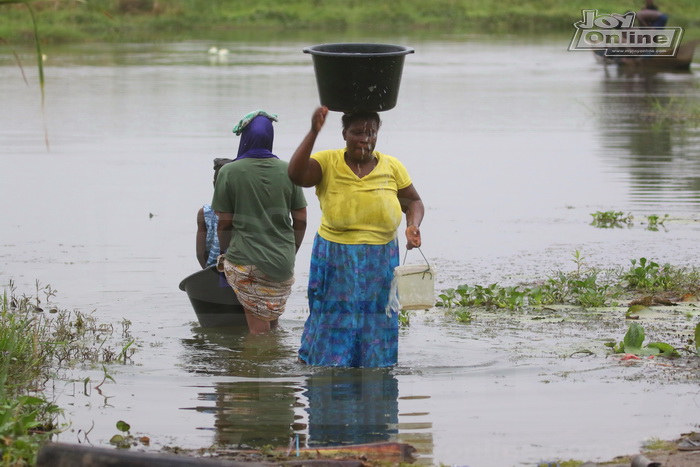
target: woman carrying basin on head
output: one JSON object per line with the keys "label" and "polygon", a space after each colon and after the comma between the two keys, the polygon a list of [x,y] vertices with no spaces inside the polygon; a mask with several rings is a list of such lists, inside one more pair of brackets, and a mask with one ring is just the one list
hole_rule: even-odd
{"label": "woman carrying basin on head", "polygon": [[306,200],[300,187],[294,185],[288,178],[287,162],[281,161],[272,151],[274,133],[272,122],[276,120],[276,115],[257,110],[245,116],[233,130],[241,136],[237,158],[220,169],[217,179],[212,204],[219,218],[218,231],[219,245],[225,252],[218,268],[223,272],[244,308],[246,318],[251,334],[265,333],[275,326],[279,317],[284,311],[294,280],[295,255],[303,239],[306,226]]}
{"label": "woman carrying basin on head", "polygon": [[420,226],[424,213],[423,204],[404,165],[395,158],[374,150],[381,121],[377,112],[359,112],[342,116],[342,136],[346,143],[345,148],[321,151],[311,154],[318,134],[325,123],[328,112],[327,107],[319,107],[313,112],[311,128],[290,160],[289,177],[294,183],[306,187],[315,186],[322,213],[321,224],[314,240],[309,276],[308,295],[310,314],[305,324],[299,354],[300,360],[310,365],[353,367],[388,367],[396,364],[398,355],[398,310],[388,310],[389,294],[394,269],[399,263],[397,232],[403,210],[406,216],[407,249],[421,246]]}

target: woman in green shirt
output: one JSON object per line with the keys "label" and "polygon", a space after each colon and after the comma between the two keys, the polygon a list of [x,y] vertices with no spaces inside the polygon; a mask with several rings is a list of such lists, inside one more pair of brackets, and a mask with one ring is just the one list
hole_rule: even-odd
{"label": "woman in green shirt", "polygon": [[221,168],[218,175],[212,202],[212,206],[219,218],[217,232],[221,249],[225,250],[223,263],[220,267],[244,308],[247,322],[251,333],[263,333],[275,326],[279,317],[283,313],[294,282],[294,271],[295,255],[303,239],[306,226],[306,201],[301,189],[290,181],[287,175],[289,164],[271,153],[274,135],[272,123],[276,116],[258,111],[245,117],[237,127],[241,136],[237,158]]}

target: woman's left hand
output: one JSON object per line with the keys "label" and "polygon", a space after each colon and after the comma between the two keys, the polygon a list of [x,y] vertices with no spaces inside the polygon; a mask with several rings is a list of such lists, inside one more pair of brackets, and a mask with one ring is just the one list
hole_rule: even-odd
{"label": "woman's left hand", "polygon": [[407,241],[406,249],[410,250],[421,246],[421,236],[419,226],[412,225],[407,227],[405,232]]}

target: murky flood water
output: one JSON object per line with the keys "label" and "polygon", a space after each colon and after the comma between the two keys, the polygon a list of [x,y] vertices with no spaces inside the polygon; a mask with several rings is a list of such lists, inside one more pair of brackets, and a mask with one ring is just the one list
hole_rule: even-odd
{"label": "murky flood water", "polygon": [[[57,402],[66,409],[73,426],[59,440],[106,445],[119,419],[131,423],[132,433],[150,436],[153,446],[207,447],[215,443],[286,446],[299,439],[302,446],[392,440],[406,441],[418,449],[423,462],[483,466],[526,465],[549,459],[601,460],[623,453],[635,453],[645,438],[670,438],[697,427],[700,411],[697,381],[673,377],[658,364],[624,365],[607,355],[604,339],[621,339],[627,327],[622,316],[598,326],[559,319],[532,321],[478,313],[474,324],[460,325],[437,309],[416,314],[400,336],[399,366],[391,370],[333,370],[302,367],[295,358],[306,310],[305,289],[312,238],[320,216],[312,189],[306,192],[310,205],[309,231],[298,257],[296,285],[280,330],[268,336],[199,328],[186,295],[177,288],[179,281],[197,269],[194,247],[196,210],[211,197],[212,158],[234,155],[238,142],[230,128],[248,111],[261,108],[278,114],[274,152],[287,160],[307,130],[318,97],[310,57],[300,51],[310,42],[93,45],[47,49],[45,120],[42,115],[35,68],[19,69],[6,47],[0,57],[0,194],[4,204],[0,232],[1,284],[13,279],[22,293],[33,293],[36,279],[57,289],[60,307],[94,312],[101,321],[117,322],[126,317],[140,346],[131,364],[108,369],[116,382],[103,384],[101,393],[70,381],[56,386]],[[556,270],[573,270],[572,253],[579,249],[591,267],[628,267],[630,259],[643,256],[679,266],[697,265],[700,195],[697,129],[650,121],[645,113],[696,97],[696,73],[638,76],[602,68],[586,53],[567,52],[568,38],[531,42],[458,37],[432,41],[381,40],[414,47],[417,53],[407,56],[397,108],[385,113],[377,148],[405,162],[426,205],[422,250],[438,271],[437,289],[468,283],[511,285],[544,277]],[[637,222],[628,229],[598,229],[591,226],[591,212],[613,210],[633,213]],[[341,146],[340,117],[333,113],[316,148]],[[671,215],[664,228],[650,232],[643,223],[647,214]],[[681,329],[698,320],[667,311]],[[102,369],[88,369],[75,375],[101,381]],[[231,51],[224,59],[206,52],[213,44]],[[407,262],[420,262],[419,254],[411,253]],[[44,144],[44,120],[51,149]],[[20,55],[31,63],[31,50]]]}

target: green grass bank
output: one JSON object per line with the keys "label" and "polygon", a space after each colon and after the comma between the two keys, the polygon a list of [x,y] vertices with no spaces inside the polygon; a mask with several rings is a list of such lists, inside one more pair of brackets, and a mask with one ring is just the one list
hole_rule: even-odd
{"label": "green grass bank", "polygon": [[[582,9],[596,9],[603,13],[622,13],[641,8],[644,0],[550,0],[528,1],[504,0],[394,0],[387,2],[360,0],[261,0],[254,2],[242,0],[0,0],[0,43],[12,45],[29,44],[33,41],[33,25],[29,9],[33,10],[43,43],[90,42],[164,41],[202,39],[246,39],[274,35],[282,37],[307,32],[342,32],[352,36],[389,34],[411,36],[416,34],[467,33],[495,34],[500,33],[566,33],[572,30],[572,23],[580,19]],[[683,26],[687,33],[700,32],[700,3],[695,0],[659,0],[660,10],[670,14],[669,26]]]}

